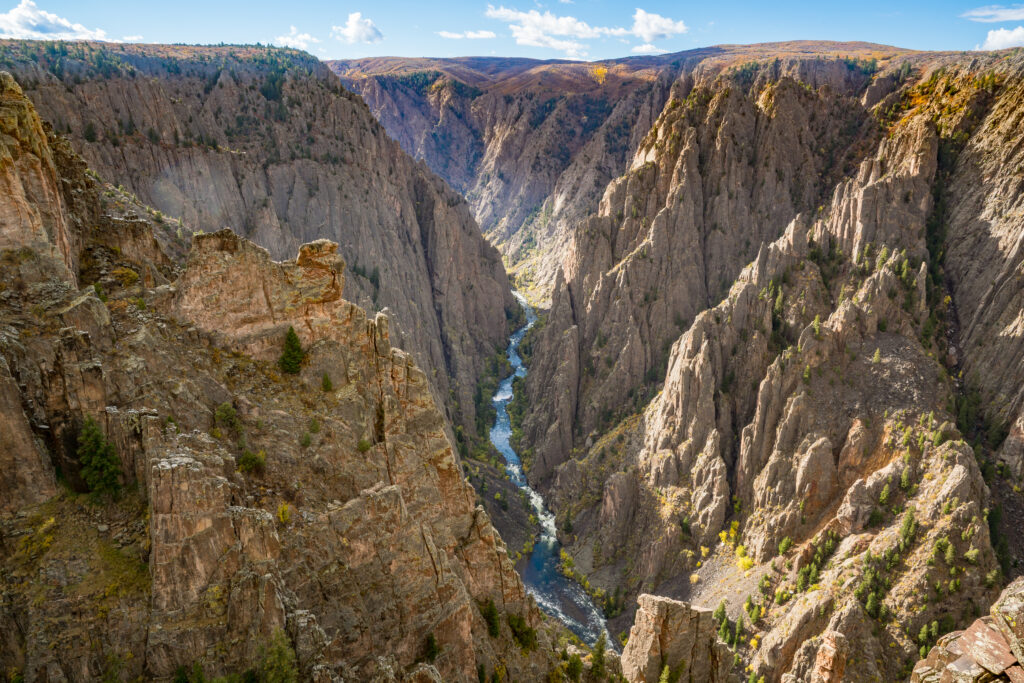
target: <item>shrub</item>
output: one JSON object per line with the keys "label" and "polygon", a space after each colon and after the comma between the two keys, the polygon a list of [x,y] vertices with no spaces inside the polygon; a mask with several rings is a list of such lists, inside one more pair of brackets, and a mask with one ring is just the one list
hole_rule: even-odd
{"label": "shrub", "polygon": [[333,391],[333,384],[330,377],[327,373],[324,373],[322,379],[321,387],[324,392],[329,392]]}
{"label": "shrub", "polygon": [[290,326],[285,336],[284,347],[282,354],[279,359],[278,364],[281,370],[288,374],[298,374],[305,356],[299,339],[293,327]]}
{"label": "shrub", "polygon": [[570,657],[566,666],[566,674],[570,681],[577,682],[581,680],[583,669],[583,664],[579,655],[574,653]]}
{"label": "shrub", "polygon": [[265,683],[298,683],[298,672],[295,653],[286,635],[280,628],[274,631],[269,648],[264,649],[259,667],[260,673],[259,680]]}
{"label": "shrub", "polygon": [[880,348],[876,348],[876,350],[872,358],[872,363],[875,364],[879,364],[881,361],[881,357]]}
{"label": "shrub", "polygon": [[500,634],[500,625],[498,612],[493,599],[489,599],[486,603],[481,604],[479,607],[481,614],[487,625],[488,631],[488,635],[493,638],[497,638]]}
{"label": "shrub", "polygon": [[291,512],[290,506],[286,502],[282,502],[279,506],[277,511],[277,515],[278,519],[282,524],[286,525],[290,522]]}
{"label": "shrub", "polygon": [[778,550],[780,555],[785,554],[792,546],[793,542],[790,536],[785,537],[779,544]]}
{"label": "shrub", "polygon": [[233,405],[229,402],[224,402],[215,409],[214,416],[215,424],[229,429],[236,434],[241,433],[242,424]]}
{"label": "shrub", "polygon": [[535,629],[528,626],[524,618],[517,614],[508,614],[507,621],[515,639],[522,649],[528,651],[534,649],[537,643],[537,637]]}
{"label": "shrub", "polygon": [[83,136],[86,141],[92,143],[96,142],[97,138],[97,132],[94,124],[90,120],[86,125],[83,132]]}
{"label": "shrub", "polygon": [[122,287],[127,288],[135,284],[139,279],[139,274],[133,269],[124,267],[120,267],[113,270],[110,274],[120,283]]}
{"label": "shrub", "polygon": [[265,470],[266,462],[265,452],[261,450],[255,453],[245,448],[238,460],[238,470],[244,473],[249,473],[254,472],[259,474],[263,474]]}
{"label": "shrub", "polygon": [[426,639],[424,654],[424,660],[429,663],[433,663],[441,652],[441,648],[434,634],[430,632]]}
{"label": "shrub", "polygon": [[359,440],[357,444],[357,449],[360,453],[364,453],[371,449],[373,444],[369,440],[364,438]]}
{"label": "shrub", "polygon": [[78,438],[77,454],[80,466],[80,477],[94,495],[118,495],[120,491],[121,464],[114,448],[105,438],[97,422],[90,416],[86,420]]}
{"label": "shrub", "polygon": [[316,418],[312,418],[309,424],[308,432],[315,434],[320,432],[320,423]]}
{"label": "shrub", "polygon": [[309,432],[305,432],[300,439],[300,445],[304,448],[308,448],[311,444],[311,436]]}

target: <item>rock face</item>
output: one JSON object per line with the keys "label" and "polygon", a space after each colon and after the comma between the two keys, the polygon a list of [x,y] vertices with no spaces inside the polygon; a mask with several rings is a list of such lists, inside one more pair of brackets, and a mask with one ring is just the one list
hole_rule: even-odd
{"label": "rock face", "polygon": [[502,347],[509,332],[505,314],[518,314],[498,252],[483,240],[465,202],[420,163],[414,162],[390,139],[358,98],[346,91],[326,67],[305,53],[269,48],[184,48],[75,43],[45,49],[42,43],[6,42],[0,65],[18,76],[43,118],[68,135],[91,168],[183,226],[214,231],[226,226],[266,248],[275,259],[291,258],[301,244],[323,238],[336,242],[349,268],[348,296],[363,307],[390,311],[393,335],[430,373],[435,396],[469,435],[475,433],[475,387],[487,361]]}
{"label": "rock face", "polygon": [[[685,72],[673,85],[669,103],[635,153],[629,172],[608,185],[598,213],[577,228],[563,266],[564,284],[557,286],[548,324],[538,340],[538,358],[546,365],[529,380],[527,390],[532,413],[524,421],[524,434],[537,453],[532,476],[543,482],[579,443],[638,409],[650,397],[650,386],[664,376],[670,346],[702,310],[721,299],[742,268],[802,210],[814,210],[830,187],[874,139],[875,129],[858,99],[870,80],[863,72],[833,58],[772,62],[751,73],[734,70]],[[567,397],[563,389],[566,383],[573,388]]]}
{"label": "rock face", "polygon": [[[28,218],[6,232],[0,272],[0,465],[0,631],[0,656],[5,674],[25,681],[135,678],[168,681],[196,667],[210,676],[239,674],[260,665],[268,648],[294,661],[299,681],[477,680],[479,674],[539,681],[552,669],[557,628],[545,622],[525,591],[503,543],[463,477],[428,378],[410,355],[392,346],[387,315],[372,315],[342,298],[346,272],[336,244],[324,240],[302,245],[295,260],[275,263],[267,251],[227,230],[196,236],[184,270],[177,273],[155,235],[165,229],[149,212],[111,186],[101,186],[69,148],[50,133],[6,74],[0,74],[4,149],[16,164],[3,166],[9,186],[32,189],[0,200],[2,206],[24,200]],[[117,455],[122,495],[89,500],[77,438],[87,417],[95,419]],[[298,375],[284,375],[275,365],[289,326],[300,334],[305,357]],[[66,258],[46,225],[65,225],[76,249]],[[536,643],[528,653],[512,633],[515,622],[519,639],[535,628]],[[493,601],[498,616],[491,626],[479,607]]]}
{"label": "rock face", "polygon": [[675,680],[691,682],[722,683],[728,681],[732,663],[728,647],[718,640],[711,610],[692,607],[685,603],[657,596],[643,594],[637,598],[638,608],[628,642],[621,658],[623,674],[630,683],[658,683],[664,668],[668,668]]}
{"label": "rock face", "polygon": [[409,154],[421,159],[468,199],[485,234],[502,250],[521,288],[536,301],[547,302],[551,298],[562,259],[569,254],[576,223],[597,211],[605,186],[628,169],[633,155],[672,96],[671,85],[686,73],[701,81],[702,75],[761,61],[812,53],[833,57],[892,56],[905,52],[896,48],[858,43],[816,43],[801,41],[751,46],[720,46],[671,54],[587,63],[480,57],[449,59],[373,58],[327,62],[349,88],[362,95],[376,117]]}
{"label": "rock face", "polygon": [[1024,631],[1021,627],[1021,620],[1024,616],[1024,579],[1017,579],[1008,586],[992,606],[990,615],[977,620],[966,629],[946,634],[914,668],[910,683],[921,683],[951,680],[968,682],[981,681],[1024,681],[1024,670],[1020,662],[1024,652]]}
{"label": "rock face", "polygon": [[[609,184],[597,214],[578,225],[554,291],[551,312],[534,337],[521,444],[532,479],[545,490],[575,569],[606,595],[656,593],[711,608],[726,599],[731,630],[742,615],[746,636],[735,648],[746,668],[769,681],[906,680],[922,648],[975,617],[973,605],[990,604],[1012,565],[1001,550],[1013,525],[998,524],[997,505],[1016,512],[1020,499],[993,475],[999,458],[1011,477],[1020,448],[1017,397],[1024,372],[1019,366],[1017,220],[1018,151],[1007,131],[1023,110],[1024,63],[1015,55],[984,58],[920,55],[871,66],[810,56],[682,77],[627,174]],[[797,167],[817,167],[814,189]],[[628,625],[628,612],[611,623],[618,632]]]}

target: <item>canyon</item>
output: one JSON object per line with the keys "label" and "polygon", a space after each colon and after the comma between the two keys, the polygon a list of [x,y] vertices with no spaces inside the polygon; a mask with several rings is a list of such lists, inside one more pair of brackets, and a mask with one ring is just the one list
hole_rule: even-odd
{"label": "canyon", "polygon": [[[933,681],[1019,680],[1024,449],[1024,52],[931,53],[864,43],[797,42],[725,47],[594,62],[477,57],[448,59],[373,58],[322,63],[298,50],[245,46],[208,47],[0,41],[0,180],[0,427],[0,656],[10,680],[203,680],[203,676],[263,676],[283,660],[300,680]],[[115,495],[99,496],[93,442],[116,454]],[[583,627],[548,604],[545,588],[594,613]],[[538,309],[525,316],[512,287]]]}

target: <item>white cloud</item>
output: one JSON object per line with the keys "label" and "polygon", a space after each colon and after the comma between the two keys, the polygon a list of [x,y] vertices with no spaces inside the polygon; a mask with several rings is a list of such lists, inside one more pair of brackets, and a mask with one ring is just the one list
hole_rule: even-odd
{"label": "white cloud", "polygon": [[480,30],[478,31],[453,32],[447,31],[439,31],[438,34],[442,37],[448,39],[491,39],[497,37],[494,32],[486,30]]}
{"label": "white cloud", "polygon": [[633,16],[634,21],[631,33],[647,43],[668,38],[677,34],[685,33],[689,30],[683,21],[677,21],[637,8]]}
{"label": "white cloud", "polygon": [[130,35],[128,36],[123,36],[121,39],[122,42],[139,42],[143,40],[143,35]]}
{"label": "white cloud", "polygon": [[660,48],[659,48],[652,44],[649,43],[641,45],[635,46],[631,49],[631,52],[639,54],[662,54],[668,51]]}
{"label": "white cloud", "polygon": [[1001,28],[996,30],[989,31],[984,44],[975,49],[984,50],[996,50],[1014,47],[1024,47],[1024,26],[1019,26],[1011,30]]}
{"label": "white cloud", "polygon": [[344,26],[332,26],[331,36],[348,43],[373,43],[382,40],[383,36],[372,20],[363,17],[361,12],[354,12],[349,14],[347,22]]}
{"label": "white cloud", "polygon": [[0,38],[8,38],[42,40],[89,40],[106,41],[110,40],[102,29],[89,29],[81,24],[74,23],[53,13],[39,9],[32,0],[22,0],[17,6],[5,13],[0,13]]}
{"label": "white cloud", "polygon": [[972,9],[959,16],[977,22],[982,22],[993,23],[1024,20],[1024,6],[1020,5],[1009,7],[998,5],[990,5]]}
{"label": "white cloud", "polygon": [[544,47],[564,52],[570,57],[584,57],[587,53],[587,45],[578,41],[609,37],[634,36],[645,42],[652,52],[659,50],[649,44],[656,40],[664,39],[688,30],[684,22],[674,20],[636,8],[631,28],[593,26],[572,16],[560,16],[547,11],[542,13],[537,10],[522,11],[499,6],[489,5],[485,16],[507,22],[517,44],[538,47]]}
{"label": "white cloud", "polygon": [[291,26],[288,34],[283,36],[279,36],[274,39],[273,43],[280,46],[289,47],[301,50],[308,50],[312,44],[321,42],[309,33],[299,33],[295,26]]}

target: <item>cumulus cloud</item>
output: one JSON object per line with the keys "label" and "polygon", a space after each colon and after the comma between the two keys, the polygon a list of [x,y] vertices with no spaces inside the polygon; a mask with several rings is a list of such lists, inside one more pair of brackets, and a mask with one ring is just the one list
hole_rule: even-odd
{"label": "cumulus cloud", "polygon": [[276,37],[273,42],[276,45],[293,48],[301,50],[308,50],[312,44],[321,42],[309,33],[299,33],[295,26],[291,26],[288,34]]}
{"label": "cumulus cloud", "polygon": [[438,34],[442,37],[448,39],[491,39],[497,37],[494,32],[486,30],[480,30],[478,31],[452,32],[448,31],[439,31]]}
{"label": "cumulus cloud", "polygon": [[631,32],[634,35],[649,44],[657,40],[665,39],[677,34],[687,33],[688,29],[683,21],[675,21],[657,14],[647,12],[641,9],[637,8],[633,16],[634,21]]}
{"label": "cumulus cloud", "polygon": [[342,26],[332,26],[331,35],[338,39],[351,44],[358,43],[374,43],[383,39],[383,35],[371,19],[363,17],[361,12],[354,12],[349,14],[346,24]]}
{"label": "cumulus cloud", "polygon": [[106,41],[111,40],[102,29],[90,29],[81,24],[74,23],[53,13],[39,9],[32,0],[22,0],[17,6],[5,13],[0,13],[0,38],[7,38],[41,40],[89,40]]}
{"label": "cumulus cloud", "polygon": [[1015,5],[1010,7],[998,5],[990,5],[971,9],[959,16],[977,22],[982,22],[993,23],[1024,20],[1024,5]]}
{"label": "cumulus cloud", "polygon": [[989,31],[984,44],[975,49],[986,50],[996,50],[1017,47],[1024,47],[1024,26],[1019,26],[1011,30],[1002,28],[995,30]]}
{"label": "cumulus cloud", "polygon": [[507,22],[517,44],[554,49],[565,53],[571,57],[584,57],[587,53],[587,45],[579,41],[608,37],[635,36],[644,42],[648,52],[659,50],[650,43],[688,31],[685,23],[637,8],[633,16],[633,23],[630,28],[593,26],[572,16],[554,14],[549,11],[541,12],[535,9],[524,11],[504,7],[489,5],[485,16]]}
{"label": "cumulus cloud", "polygon": [[634,53],[641,54],[662,54],[668,51],[660,48],[659,48],[652,44],[649,43],[641,45],[635,46],[630,50]]}

